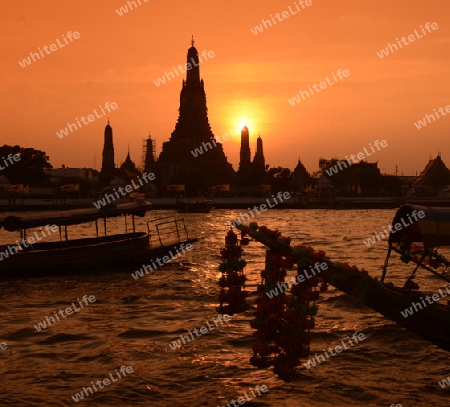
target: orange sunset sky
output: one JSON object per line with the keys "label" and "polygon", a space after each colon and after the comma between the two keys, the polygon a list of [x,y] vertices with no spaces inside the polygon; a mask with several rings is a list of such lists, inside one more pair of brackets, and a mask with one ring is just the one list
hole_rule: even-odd
{"label": "orange sunset sky", "polygon": [[[210,124],[216,138],[231,129],[236,137],[239,125],[245,121],[249,125],[253,157],[258,133],[263,137],[266,164],[294,169],[299,156],[309,172],[317,171],[319,157],[340,158],[357,153],[378,139],[388,141],[388,146],[370,157],[368,161],[378,161],[382,173],[394,173],[397,164],[399,174],[413,175],[439,152],[450,168],[450,114],[418,130],[413,124],[440,107],[450,106],[450,0],[341,0],[312,0],[312,5],[255,35],[250,31],[263,20],[294,7],[298,0],[158,1],[140,0],[141,4],[121,16],[115,11],[127,4],[127,0],[28,1],[5,2],[0,19],[2,65],[1,102],[2,143],[46,150],[54,167],[100,167],[106,117],[99,118],[61,139],[56,132],[107,102],[116,102],[119,108],[109,114],[114,136],[116,164],[123,163],[129,145],[131,158],[141,166],[142,141],[150,133],[155,138],[158,155],[163,141],[168,140],[177,120],[181,76],[157,87],[153,81],[180,64],[185,64],[192,33],[197,51],[214,51],[215,57],[200,64],[200,73],[205,82]],[[347,69],[351,75],[292,107],[288,100],[315,83],[320,83],[339,69]],[[376,53],[398,38],[413,34],[428,22],[437,24],[439,28],[381,59]],[[22,68],[18,62],[67,35],[69,31],[81,33],[79,38]],[[236,170],[239,158],[239,136],[223,144],[225,153]]]}

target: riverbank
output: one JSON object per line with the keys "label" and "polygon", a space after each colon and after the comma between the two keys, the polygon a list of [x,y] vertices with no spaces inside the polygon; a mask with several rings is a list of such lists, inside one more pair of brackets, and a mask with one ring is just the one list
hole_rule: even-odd
{"label": "riverbank", "polygon": [[[393,209],[407,203],[416,205],[450,207],[450,198],[417,198],[395,197],[341,197],[333,199],[316,197],[311,197],[307,201],[296,199],[292,197],[278,204],[274,209]],[[0,212],[29,211],[58,210],[67,210],[93,207],[94,200],[90,199],[67,199],[63,200],[41,199],[25,199],[21,202],[17,199],[15,204],[5,199],[0,199]],[[219,209],[246,209],[265,204],[268,197],[259,197],[255,198],[213,198],[212,203],[213,207]],[[176,209],[176,202],[174,198],[151,198],[147,199],[152,203],[154,209]]]}

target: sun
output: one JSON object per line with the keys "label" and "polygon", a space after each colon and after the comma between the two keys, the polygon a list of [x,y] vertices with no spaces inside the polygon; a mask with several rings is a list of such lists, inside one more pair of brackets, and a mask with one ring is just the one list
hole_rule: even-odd
{"label": "sun", "polygon": [[252,131],[252,125],[250,121],[246,118],[241,118],[238,122],[236,129],[237,133],[240,135],[243,128],[245,126],[248,128],[249,132],[250,135]]}
{"label": "sun", "polygon": [[228,119],[223,122],[228,133],[232,135],[234,141],[240,142],[240,138],[241,132],[244,126],[248,127],[249,133],[250,141],[256,141],[257,138],[261,129],[261,124],[267,122],[268,114],[258,103],[258,101],[244,100],[241,99],[237,100],[231,105],[226,106],[225,110],[221,116]]}

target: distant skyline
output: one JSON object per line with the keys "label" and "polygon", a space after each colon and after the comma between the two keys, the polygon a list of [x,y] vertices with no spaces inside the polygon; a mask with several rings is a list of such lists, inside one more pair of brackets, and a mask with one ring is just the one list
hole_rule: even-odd
{"label": "distant skyline", "polygon": [[[1,114],[4,135],[0,144],[18,145],[44,150],[50,157],[52,166],[93,167],[100,169],[104,131],[108,118],[113,129],[116,165],[125,161],[129,145],[132,160],[140,167],[142,158],[142,141],[150,133],[155,140],[157,156],[175,128],[182,80],[186,77],[178,65],[184,66],[192,34],[200,55],[206,56],[200,64],[200,73],[205,85],[209,119],[214,136],[221,137],[231,129],[233,137],[223,143],[223,149],[234,169],[238,169],[241,126],[249,126],[251,155],[255,153],[256,139],[261,133],[267,165],[295,168],[299,157],[310,173],[317,171],[320,157],[328,159],[356,155],[378,140],[386,140],[388,146],[366,158],[371,162],[377,161],[382,172],[409,175],[420,173],[430,159],[440,153],[444,162],[450,165],[450,115],[446,108],[450,103],[450,2],[443,0],[413,3],[406,1],[311,0],[210,2],[204,0],[188,3],[176,0],[166,4],[134,0],[137,6],[130,11],[127,0],[62,2],[49,0],[40,3],[25,0],[5,4],[0,26],[2,55]],[[92,115],[95,110],[99,114],[62,138],[56,134],[82,116]],[[107,104],[116,104],[117,108],[105,115],[99,110]],[[336,76],[347,69],[349,76]],[[166,83],[155,84],[165,75]],[[296,95],[299,102],[290,103]]]}

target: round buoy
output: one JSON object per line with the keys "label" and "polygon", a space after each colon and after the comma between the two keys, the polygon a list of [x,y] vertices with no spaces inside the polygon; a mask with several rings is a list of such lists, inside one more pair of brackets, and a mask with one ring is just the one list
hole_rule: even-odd
{"label": "round buoy", "polygon": [[15,216],[7,216],[3,221],[3,225],[4,229],[11,232],[16,231],[20,229],[20,218]]}

